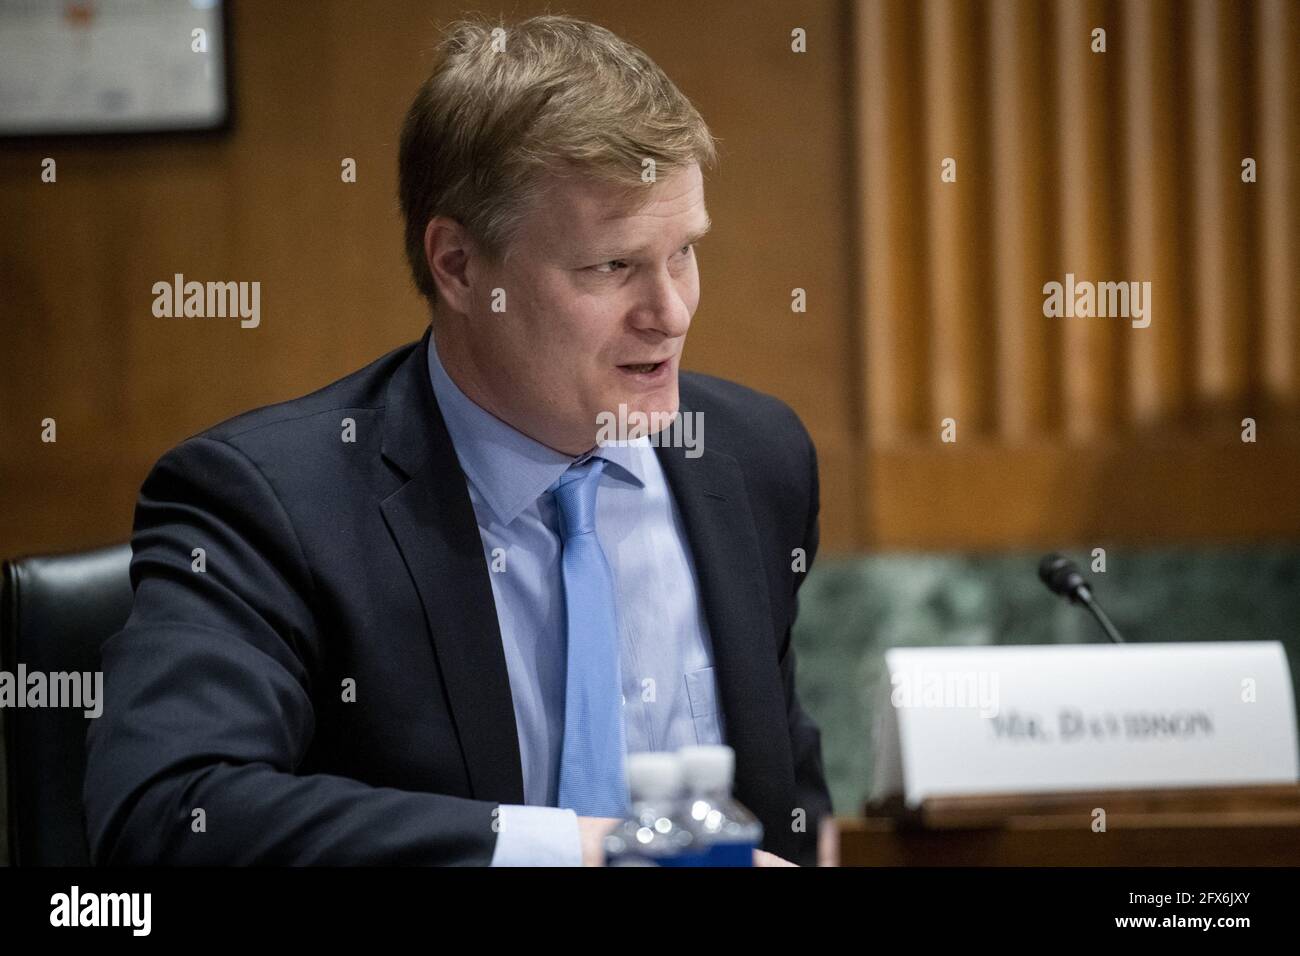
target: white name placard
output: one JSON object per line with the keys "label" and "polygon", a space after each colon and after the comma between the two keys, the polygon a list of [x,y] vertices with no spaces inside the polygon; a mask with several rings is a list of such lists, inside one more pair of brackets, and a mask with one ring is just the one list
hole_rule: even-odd
{"label": "white name placard", "polygon": [[884,653],[887,677],[876,711],[872,799],[903,793],[909,807],[930,796],[968,794],[1210,786],[1296,782],[1298,769],[1295,701],[1285,651],[1279,642],[1218,642],[1178,644],[996,646],[892,649]]}

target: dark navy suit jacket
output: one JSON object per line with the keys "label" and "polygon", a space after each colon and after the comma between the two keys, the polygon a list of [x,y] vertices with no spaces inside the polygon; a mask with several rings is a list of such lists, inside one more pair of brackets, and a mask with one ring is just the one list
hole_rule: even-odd
{"label": "dark navy suit jacket", "polygon": [[[131,574],[136,599],[126,627],[104,645],[105,701],[102,716],[89,724],[84,797],[91,858],[100,864],[484,864],[495,846],[494,807],[524,802],[517,730],[488,570],[467,485],[433,394],[425,360],[425,337],[310,395],[239,416],[183,442],[159,459],[142,487],[135,515]],[[818,545],[818,478],[814,447],[795,413],[777,399],[712,376],[680,374],[681,410],[704,413],[703,455],[691,459],[683,447],[656,447],[687,529],[714,648],[721,703],[736,761],[736,795],[765,825],[764,848],[800,864],[814,863],[818,819],[830,812],[818,730],[797,701],[790,633],[805,572],[792,570],[792,551],[803,548],[810,566]],[[346,418],[355,422],[355,441],[342,441]]]}

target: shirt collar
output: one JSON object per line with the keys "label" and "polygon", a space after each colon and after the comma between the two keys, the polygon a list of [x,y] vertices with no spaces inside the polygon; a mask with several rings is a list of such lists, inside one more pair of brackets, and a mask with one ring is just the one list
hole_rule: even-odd
{"label": "shirt collar", "polygon": [[640,487],[645,485],[645,455],[651,444],[648,435],[626,442],[594,447],[580,456],[570,456],[542,444],[494,416],[466,396],[445,371],[437,352],[434,335],[430,333],[428,341],[428,366],[433,390],[463,471],[502,525],[507,525],[539,497],[572,465],[594,455],[604,458],[616,467],[606,469],[606,474]]}

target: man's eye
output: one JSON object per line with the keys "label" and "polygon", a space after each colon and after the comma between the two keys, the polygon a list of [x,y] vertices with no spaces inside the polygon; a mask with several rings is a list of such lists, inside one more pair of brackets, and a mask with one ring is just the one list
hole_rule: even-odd
{"label": "man's eye", "polygon": [[[610,275],[617,271],[628,267],[627,260],[617,259],[604,262],[587,268],[590,270],[599,274]],[[695,244],[692,243],[682,246],[678,251],[678,255],[685,256],[690,252]],[[606,269],[611,266],[616,268]]]}

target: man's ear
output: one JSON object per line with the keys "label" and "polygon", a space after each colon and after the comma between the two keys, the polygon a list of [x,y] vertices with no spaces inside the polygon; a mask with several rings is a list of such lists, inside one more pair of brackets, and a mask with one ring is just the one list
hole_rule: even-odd
{"label": "man's ear", "polygon": [[424,236],[425,259],[437,291],[438,301],[443,302],[455,313],[469,314],[472,295],[472,287],[468,268],[473,247],[467,232],[460,223],[450,217],[436,216],[428,222]]}

